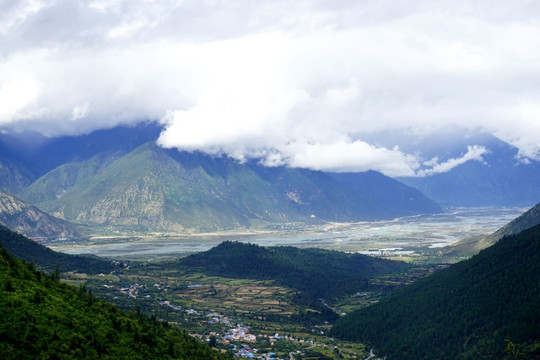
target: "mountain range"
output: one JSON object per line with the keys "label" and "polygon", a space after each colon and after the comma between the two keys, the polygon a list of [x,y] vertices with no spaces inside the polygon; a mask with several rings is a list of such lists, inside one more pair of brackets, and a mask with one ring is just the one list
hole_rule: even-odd
{"label": "mountain range", "polygon": [[[490,135],[461,136],[454,134],[450,137],[459,141],[426,140],[422,148],[423,157],[429,158],[443,152],[439,162],[459,158],[470,144],[486,147],[486,152],[479,161],[468,161],[446,172],[423,177],[393,179],[374,171],[359,173],[333,173],[286,167],[264,167],[256,161],[240,162],[225,156],[212,156],[197,152],[183,152],[159,147],[155,144],[162,128],[152,122],[132,127],[120,127],[72,137],[48,138],[38,134],[0,135],[0,190],[4,191],[2,197],[13,196],[27,204],[18,207],[43,212],[49,216],[39,215],[42,219],[52,219],[50,227],[58,231],[40,231],[33,221],[37,215],[9,212],[0,217],[0,222],[33,237],[73,237],[77,232],[88,233],[118,231],[153,232],[195,232],[268,225],[274,223],[295,222],[312,223],[324,221],[366,221],[442,212],[441,206],[529,206],[540,200],[540,184],[537,180],[540,165],[538,161],[520,159],[517,149]],[[79,225],[75,228],[60,230],[60,220]],[[47,228],[43,220],[40,228]]]}
{"label": "mountain range", "polygon": [[418,191],[378,173],[352,174],[330,174],[318,171],[283,167],[265,167],[255,162],[242,163],[226,157],[164,149],[154,144],[160,130],[156,125],[148,124],[136,127],[102,130],[85,136],[35,140],[29,145],[22,140],[5,135],[0,139],[0,161],[13,171],[3,174],[7,179],[2,185],[4,191],[11,192],[28,203],[53,216],[77,224],[96,227],[141,231],[206,231],[287,222],[352,221],[387,219],[402,216],[441,212],[440,207]]}

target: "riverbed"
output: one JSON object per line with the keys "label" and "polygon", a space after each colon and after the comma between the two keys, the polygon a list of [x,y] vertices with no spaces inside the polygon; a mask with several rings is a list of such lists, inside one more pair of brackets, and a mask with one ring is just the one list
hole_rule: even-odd
{"label": "riverbed", "polygon": [[286,224],[278,229],[253,229],[202,234],[173,234],[140,236],[130,239],[123,239],[116,242],[110,239],[96,238],[83,244],[59,242],[48,244],[52,249],[72,254],[87,253],[107,257],[138,257],[150,259],[166,256],[181,256],[207,250],[226,240],[230,240],[254,243],[263,246],[280,246],[317,247],[342,251],[362,253],[379,256],[413,256],[420,249],[439,249],[450,245],[464,238],[489,234],[495,231],[523,213],[527,209],[521,208],[458,208],[449,210],[442,214],[414,216],[384,221],[347,223],[329,223],[318,225]]}

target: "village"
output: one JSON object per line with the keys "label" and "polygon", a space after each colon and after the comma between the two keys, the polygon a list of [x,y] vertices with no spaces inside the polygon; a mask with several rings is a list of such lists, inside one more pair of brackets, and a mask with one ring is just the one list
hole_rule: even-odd
{"label": "village", "polygon": [[[150,306],[159,308],[183,318],[187,322],[198,324],[200,329],[207,329],[204,331],[191,333],[190,335],[206,342],[211,346],[240,358],[274,360],[301,359],[305,349],[319,346],[325,348],[330,345],[318,343],[313,339],[308,339],[276,333],[270,334],[265,333],[257,334],[248,325],[238,322],[239,318],[233,320],[231,317],[212,311],[197,310],[190,307],[185,308],[171,300],[171,292],[170,287],[159,283],[151,284],[134,283],[122,287],[110,282],[101,286],[113,300],[122,302],[132,300],[140,300],[151,303]],[[188,285],[193,288],[202,286],[199,284]]]}

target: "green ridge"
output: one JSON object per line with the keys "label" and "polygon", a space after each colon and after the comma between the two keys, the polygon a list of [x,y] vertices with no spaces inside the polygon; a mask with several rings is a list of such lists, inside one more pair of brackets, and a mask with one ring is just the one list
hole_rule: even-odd
{"label": "green ridge", "polygon": [[47,272],[53,272],[57,266],[62,272],[73,271],[92,274],[105,273],[109,273],[117,268],[111,261],[94,256],[76,255],[70,255],[54,251],[23,236],[14,232],[7,228],[0,225],[0,245],[12,255],[20,259],[25,259],[25,261],[34,263],[38,268]]}

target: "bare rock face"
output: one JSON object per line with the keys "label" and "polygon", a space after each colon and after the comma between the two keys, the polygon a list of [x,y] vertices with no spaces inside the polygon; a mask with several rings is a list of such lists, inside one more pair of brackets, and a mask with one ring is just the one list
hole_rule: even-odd
{"label": "bare rock face", "polygon": [[28,204],[14,196],[0,190],[0,224],[25,235],[32,238],[73,238],[79,236],[71,224],[64,220],[48,215],[32,205]]}

